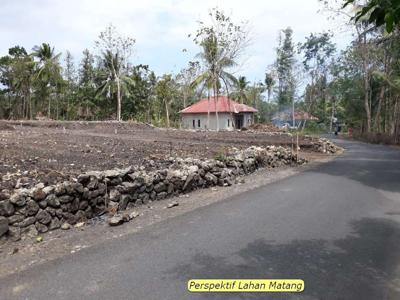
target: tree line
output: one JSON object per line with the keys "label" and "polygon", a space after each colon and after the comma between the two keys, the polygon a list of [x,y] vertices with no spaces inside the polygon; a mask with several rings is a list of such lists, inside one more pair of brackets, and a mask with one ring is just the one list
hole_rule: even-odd
{"label": "tree line", "polygon": [[334,119],[367,135],[381,135],[398,142],[400,131],[400,113],[399,92],[400,88],[399,51],[399,10],[393,10],[393,6],[380,5],[385,0],[355,1],[321,1],[324,10],[334,16],[340,16],[346,29],[353,31],[353,40],[345,49],[338,51],[332,32],[313,32],[300,43],[293,42],[293,29],[287,28],[279,31],[274,64],[266,66],[265,77],[252,83],[245,78],[232,72],[239,63],[250,41],[246,22],[235,22],[221,10],[210,9],[209,22],[199,22],[198,30],[189,36],[200,50],[198,54],[177,74],[165,74],[158,76],[146,65],[132,63],[132,55],[136,43],[134,39],[122,36],[112,25],[100,34],[92,51],[83,50],[81,62],[76,63],[68,50],[63,57],[48,43],[33,47],[30,53],[20,46],[10,47],[8,55],[0,57],[0,117],[10,119],[32,119],[40,117],[67,120],[105,120],[110,119],[143,121],[159,126],[179,126],[179,111],[201,98],[222,95],[227,95],[236,101],[254,106],[260,111],[256,119],[260,122],[270,121],[275,112],[301,110],[317,117],[317,122],[303,123],[303,127],[316,127],[322,130],[331,130]]}

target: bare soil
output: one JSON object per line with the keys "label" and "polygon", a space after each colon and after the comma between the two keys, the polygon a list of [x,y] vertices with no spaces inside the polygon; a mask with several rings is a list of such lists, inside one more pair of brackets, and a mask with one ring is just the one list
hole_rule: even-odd
{"label": "bare soil", "polygon": [[[0,121],[0,179],[0,190],[31,186],[39,182],[51,184],[64,179],[70,179],[83,172],[94,170],[103,170],[132,165],[145,165],[150,168],[165,163],[165,159],[172,156],[204,158],[212,158],[227,151],[230,147],[243,148],[253,145],[259,146],[276,145],[291,147],[296,139],[284,133],[278,132],[273,133],[267,132],[245,131],[221,132],[199,131],[168,129],[158,129],[146,124],[123,122],[67,122],[45,121]],[[309,157],[313,153],[311,147],[311,140],[301,137],[299,143],[301,150],[299,155]]]}

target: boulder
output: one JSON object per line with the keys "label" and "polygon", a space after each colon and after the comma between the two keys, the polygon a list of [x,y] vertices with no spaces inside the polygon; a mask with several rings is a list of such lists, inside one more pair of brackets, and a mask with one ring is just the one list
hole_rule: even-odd
{"label": "boulder", "polygon": [[124,210],[126,209],[129,202],[131,201],[132,197],[129,195],[128,195],[124,194],[126,195],[122,195],[119,202],[119,208],[120,210]]}
{"label": "boulder", "polygon": [[28,227],[29,226],[35,223],[36,222],[36,218],[33,216],[26,218],[21,222],[17,223],[16,225],[22,228]]}
{"label": "boulder", "polygon": [[26,213],[28,216],[32,216],[36,215],[39,210],[39,205],[33,200],[29,200],[26,205]]}
{"label": "boulder", "polygon": [[43,190],[42,188],[34,188],[32,191],[31,195],[34,200],[39,201],[40,201],[46,198],[47,195],[46,194]]}
{"label": "boulder", "polygon": [[56,217],[52,219],[49,225],[49,230],[53,230],[57,229],[61,227],[61,221]]}
{"label": "boulder", "polygon": [[165,199],[166,198],[168,194],[166,192],[162,192],[158,194],[157,194],[156,198],[159,200]]}
{"label": "boulder", "polygon": [[10,198],[10,202],[15,205],[21,207],[25,205],[26,201],[27,194],[27,190],[23,189],[21,190],[16,190],[16,191]]}
{"label": "boulder", "polygon": [[52,218],[51,219],[51,215],[45,210],[41,210],[37,213],[36,218],[36,220],[40,223],[46,225],[50,223]]}
{"label": "boulder", "polygon": [[192,173],[188,175],[186,179],[185,183],[182,189],[183,189],[183,191],[187,190],[191,183],[192,183],[194,176],[194,174]]}
{"label": "boulder", "polygon": [[54,192],[55,188],[54,186],[46,186],[48,187],[44,187],[42,190],[46,195],[46,196]]}
{"label": "boulder", "polygon": [[154,191],[157,193],[159,193],[167,190],[167,187],[165,183],[161,182],[160,182],[154,186]]}
{"label": "boulder", "polygon": [[3,216],[8,217],[14,214],[15,210],[14,205],[8,200],[2,200],[4,201],[0,201],[0,216]]}
{"label": "boulder", "polygon": [[8,218],[9,225],[13,225],[13,224],[22,222],[25,218],[25,216],[20,214],[15,214],[9,217]]}
{"label": "boulder", "polygon": [[74,196],[70,195],[63,195],[58,198],[58,199],[61,204],[64,204],[69,203],[74,200]]}
{"label": "boulder", "polygon": [[36,228],[39,233],[44,233],[48,231],[50,229],[45,225],[41,223],[37,222],[36,221],[35,226]]}
{"label": "boulder", "polygon": [[56,208],[60,207],[60,202],[58,198],[57,198],[55,194],[51,194],[46,197],[46,201],[49,206]]}
{"label": "boulder", "polygon": [[211,173],[206,173],[204,177],[208,184],[211,185],[216,185],[218,182],[218,178],[214,175]]}
{"label": "boulder", "polygon": [[108,219],[108,224],[111,226],[116,226],[120,225],[124,223],[124,220],[122,215],[116,215]]}
{"label": "boulder", "polygon": [[61,225],[61,229],[64,230],[69,230],[72,226],[68,223],[64,223]]}
{"label": "boulder", "polygon": [[139,212],[136,211],[132,211],[129,215],[130,219],[133,219],[139,216],[140,216]]}
{"label": "boulder", "polygon": [[60,196],[66,193],[66,192],[64,184],[60,183],[56,185],[55,188],[54,192],[56,196]]}
{"label": "boulder", "polygon": [[121,198],[121,194],[120,193],[117,189],[112,189],[114,190],[110,190],[109,197],[109,199],[110,201],[119,202],[120,198]]}

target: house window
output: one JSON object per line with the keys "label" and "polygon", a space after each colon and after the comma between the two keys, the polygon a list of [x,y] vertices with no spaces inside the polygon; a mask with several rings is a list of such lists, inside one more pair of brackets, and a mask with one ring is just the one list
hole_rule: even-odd
{"label": "house window", "polygon": [[201,126],[201,122],[202,121],[198,120],[198,125],[199,129]]}
{"label": "house window", "polygon": [[195,127],[195,120],[192,121],[193,127],[194,129]]}
{"label": "house window", "polygon": [[230,127],[230,119],[226,120],[228,121],[228,127]]}

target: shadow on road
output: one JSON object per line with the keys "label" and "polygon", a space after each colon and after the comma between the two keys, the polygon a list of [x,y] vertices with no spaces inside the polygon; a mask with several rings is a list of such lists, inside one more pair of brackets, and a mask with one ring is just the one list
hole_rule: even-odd
{"label": "shadow on road", "polygon": [[385,219],[374,219],[366,218],[352,223],[353,233],[345,238],[333,241],[317,240],[298,240],[285,244],[278,244],[264,240],[257,240],[251,243],[228,259],[224,257],[217,257],[205,254],[195,254],[189,264],[177,266],[168,273],[182,281],[186,281],[192,278],[299,278],[305,280],[305,291],[300,294],[266,294],[262,293],[204,294],[197,294],[192,296],[210,299],[272,299],[366,299],[400,299],[400,278],[396,277],[397,263],[400,257],[400,228],[399,223]]}
{"label": "shadow on road", "polygon": [[400,192],[400,150],[390,146],[369,144],[341,139],[337,139],[333,141],[346,149],[343,155],[339,157],[332,162],[323,165],[316,170],[311,171],[316,172],[323,173],[335,176],[345,176],[351,180],[355,180],[367,186],[391,192]]}

